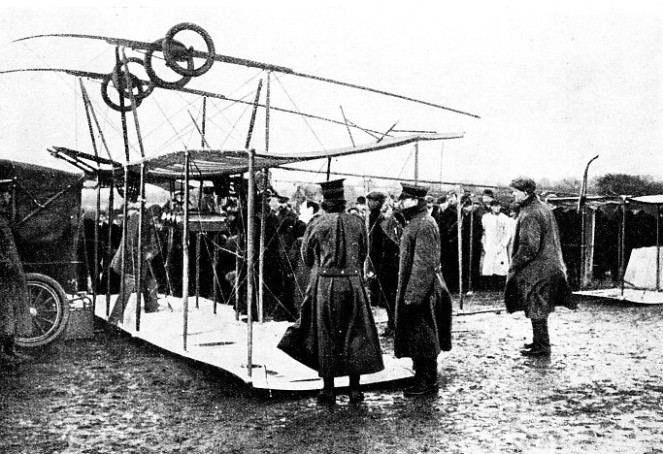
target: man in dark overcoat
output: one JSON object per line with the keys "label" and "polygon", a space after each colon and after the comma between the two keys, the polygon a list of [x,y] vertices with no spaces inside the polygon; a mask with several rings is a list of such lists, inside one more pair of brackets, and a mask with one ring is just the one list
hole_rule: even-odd
{"label": "man in dark overcoat", "polygon": [[442,272],[448,287],[451,292],[455,293],[459,291],[459,285],[458,242],[458,197],[455,191],[450,191],[447,195],[447,206],[444,210],[440,212],[437,219],[440,233],[440,245],[441,251],[440,256]]}
{"label": "man in dark overcoat", "polygon": [[301,345],[310,353],[307,364],[318,371],[325,385],[317,397],[320,403],[335,403],[334,377],[350,375],[350,400],[355,403],[364,399],[360,387],[360,375],[374,373],[384,369],[382,355],[376,328],[362,279],[363,266],[367,253],[367,233],[362,218],[345,212],[346,202],[344,196],[343,179],[321,183],[323,197],[322,208],[324,213],[308,226],[302,242],[302,255],[307,266],[313,268],[305,300],[302,306],[302,313],[296,325],[302,330]]}
{"label": "man in dark overcoat", "polygon": [[520,208],[517,220],[511,266],[508,273],[505,294],[505,300],[508,313],[524,310],[526,317],[531,319],[533,334],[533,342],[525,345],[525,349],[521,351],[522,355],[533,357],[548,357],[551,353],[548,325],[548,316],[559,305],[572,309],[576,308],[566,277],[566,267],[563,260],[557,223],[550,207],[540,201],[536,194],[536,184],[531,178],[521,177],[510,182],[515,202]]}
{"label": "man in dark overcoat", "polygon": [[413,385],[405,390],[405,397],[411,397],[437,393],[437,357],[441,351],[449,351],[451,347],[451,324],[452,304],[451,297],[441,273],[439,229],[436,222],[427,212],[425,197],[428,188],[403,184],[399,205],[402,213],[407,221],[400,243],[400,263],[395,317],[396,325],[394,344],[396,358],[407,357],[412,358],[415,375]]}
{"label": "man in dark overcoat", "polygon": [[387,327],[384,334],[389,336],[393,335],[395,327],[394,314],[398,278],[399,258],[399,245],[402,228],[399,222],[395,220],[393,216],[383,214],[383,207],[387,197],[385,193],[378,191],[373,191],[366,195],[368,206],[369,252],[368,262],[369,286],[372,305],[386,308],[388,318]]}
{"label": "man in dark overcoat", "polygon": [[24,270],[16,246],[14,236],[9,224],[9,218],[11,214],[11,195],[13,180],[0,180],[0,362],[12,365],[29,358],[16,350],[16,336],[30,336],[32,328],[32,322],[29,310],[29,299],[27,285]]}

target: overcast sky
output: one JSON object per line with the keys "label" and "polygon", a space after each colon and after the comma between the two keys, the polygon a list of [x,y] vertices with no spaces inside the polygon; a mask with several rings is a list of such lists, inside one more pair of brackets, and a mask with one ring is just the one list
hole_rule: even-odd
{"label": "overcast sky", "polygon": [[[46,38],[12,44],[11,40],[40,33],[82,33],[150,41],[163,37],[171,26],[181,22],[195,22],[213,37],[217,53],[282,65],[301,72],[379,88],[479,115],[479,119],[406,103],[387,102],[371,96],[281,76],[272,80],[275,104],[341,120],[340,106],[353,122],[383,132],[398,121],[397,128],[465,132],[465,139],[421,146],[419,177],[489,184],[507,181],[523,173],[541,179],[581,178],[586,161],[599,154],[590,174],[631,173],[663,178],[661,114],[663,69],[662,47],[663,2],[545,2],[432,2],[301,2],[271,1],[215,2],[216,8],[196,8],[199,2],[184,2],[156,8],[148,2],[106,8],[52,7],[63,3],[55,1],[27,9],[0,7],[0,69],[47,67],[109,72],[114,62],[113,46],[86,40]],[[51,165],[46,149],[54,145],[92,150],[77,80],[71,76],[40,73],[0,74],[0,157]],[[190,123],[201,103],[157,91],[138,110],[149,154],[190,145],[201,140],[189,131],[187,138],[171,138],[184,127],[168,119],[177,112]],[[293,152],[348,146],[350,138],[343,127],[328,131],[316,123],[292,125],[275,116],[270,136],[271,150]],[[188,86],[252,99],[260,72],[216,63],[211,72],[193,80]],[[394,153],[335,163],[335,169],[411,178],[414,170],[411,147]],[[212,147],[241,143],[247,129],[231,132],[234,115],[246,122],[246,109],[235,112],[213,103],[208,130],[220,129]],[[105,107],[99,93],[99,82],[85,80],[86,86],[109,135],[118,134],[119,116]],[[373,139],[356,132],[355,141],[365,143]],[[150,121],[167,128],[159,131]]]}

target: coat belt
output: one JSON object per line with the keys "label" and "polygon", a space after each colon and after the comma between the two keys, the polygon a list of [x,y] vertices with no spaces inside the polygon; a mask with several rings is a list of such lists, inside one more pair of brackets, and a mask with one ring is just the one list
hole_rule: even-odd
{"label": "coat belt", "polygon": [[318,268],[318,276],[336,277],[351,276],[356,276],[360,275],[360,270],[356,269],[350,269],[327,267],[329,268]]}

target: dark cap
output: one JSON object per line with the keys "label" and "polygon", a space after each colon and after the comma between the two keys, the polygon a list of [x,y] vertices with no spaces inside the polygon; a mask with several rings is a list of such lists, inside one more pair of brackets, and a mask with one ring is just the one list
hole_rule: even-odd
{"label": "dark cap", "polygon": [[282,204],[287,203],[290,201],[289,197],[285,196],[278,196],[278,202]]}
{"label": "dark cap", "polygon": [[380,191],[372,191],[366,195],[366,199],[370,200],[374,200],[382,202],[386,200],[386,196],[387,197],[385,193]]}
{"label": "dark cap", "polygon": [[339,179],[318,183],[321,187],[323,198],[323,200],[328,201],[345,201],[344,192],[344,187],[343,183],[345,179]]}
{"label": "dark cap", "polygon": [[0,179],[0,192],[11,192],[14,180],[12,179]]}
{"label": "dark cap", "polygon": [[491,197],[494,197],[494,192],[490,189],[484,189],[483,191],[483,195]]}
{"label": "dark cap", "polygon": [[531,178],[525,177],[518,177],[511,182],[510,186],[521,191],[526,193],[531,194],[535,193],[536,189],[536,183]]}
{"label": "dark cap", "polygon": [[426,197],[428,191],[427,187],[420,186],[403,183],[400,183],[403,189],[399,198],[401,199],[408,198],[422,199]]}

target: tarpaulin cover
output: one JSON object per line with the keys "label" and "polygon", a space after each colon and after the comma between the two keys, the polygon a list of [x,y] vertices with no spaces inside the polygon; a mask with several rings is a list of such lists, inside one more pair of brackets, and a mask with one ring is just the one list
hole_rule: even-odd
{"label": "tarpaulin cover", "polygon": [[0,160],[0,179],[16,178],[15,198],[16,214],[11,220],[18,250],[27,272],[39,272],[54,278],[69,292],[78,290],[81,273],[85,272],[83,249],[80,233],[81,219],[80,215],[82,180],[82,174],[74,173],[10,160]]}

